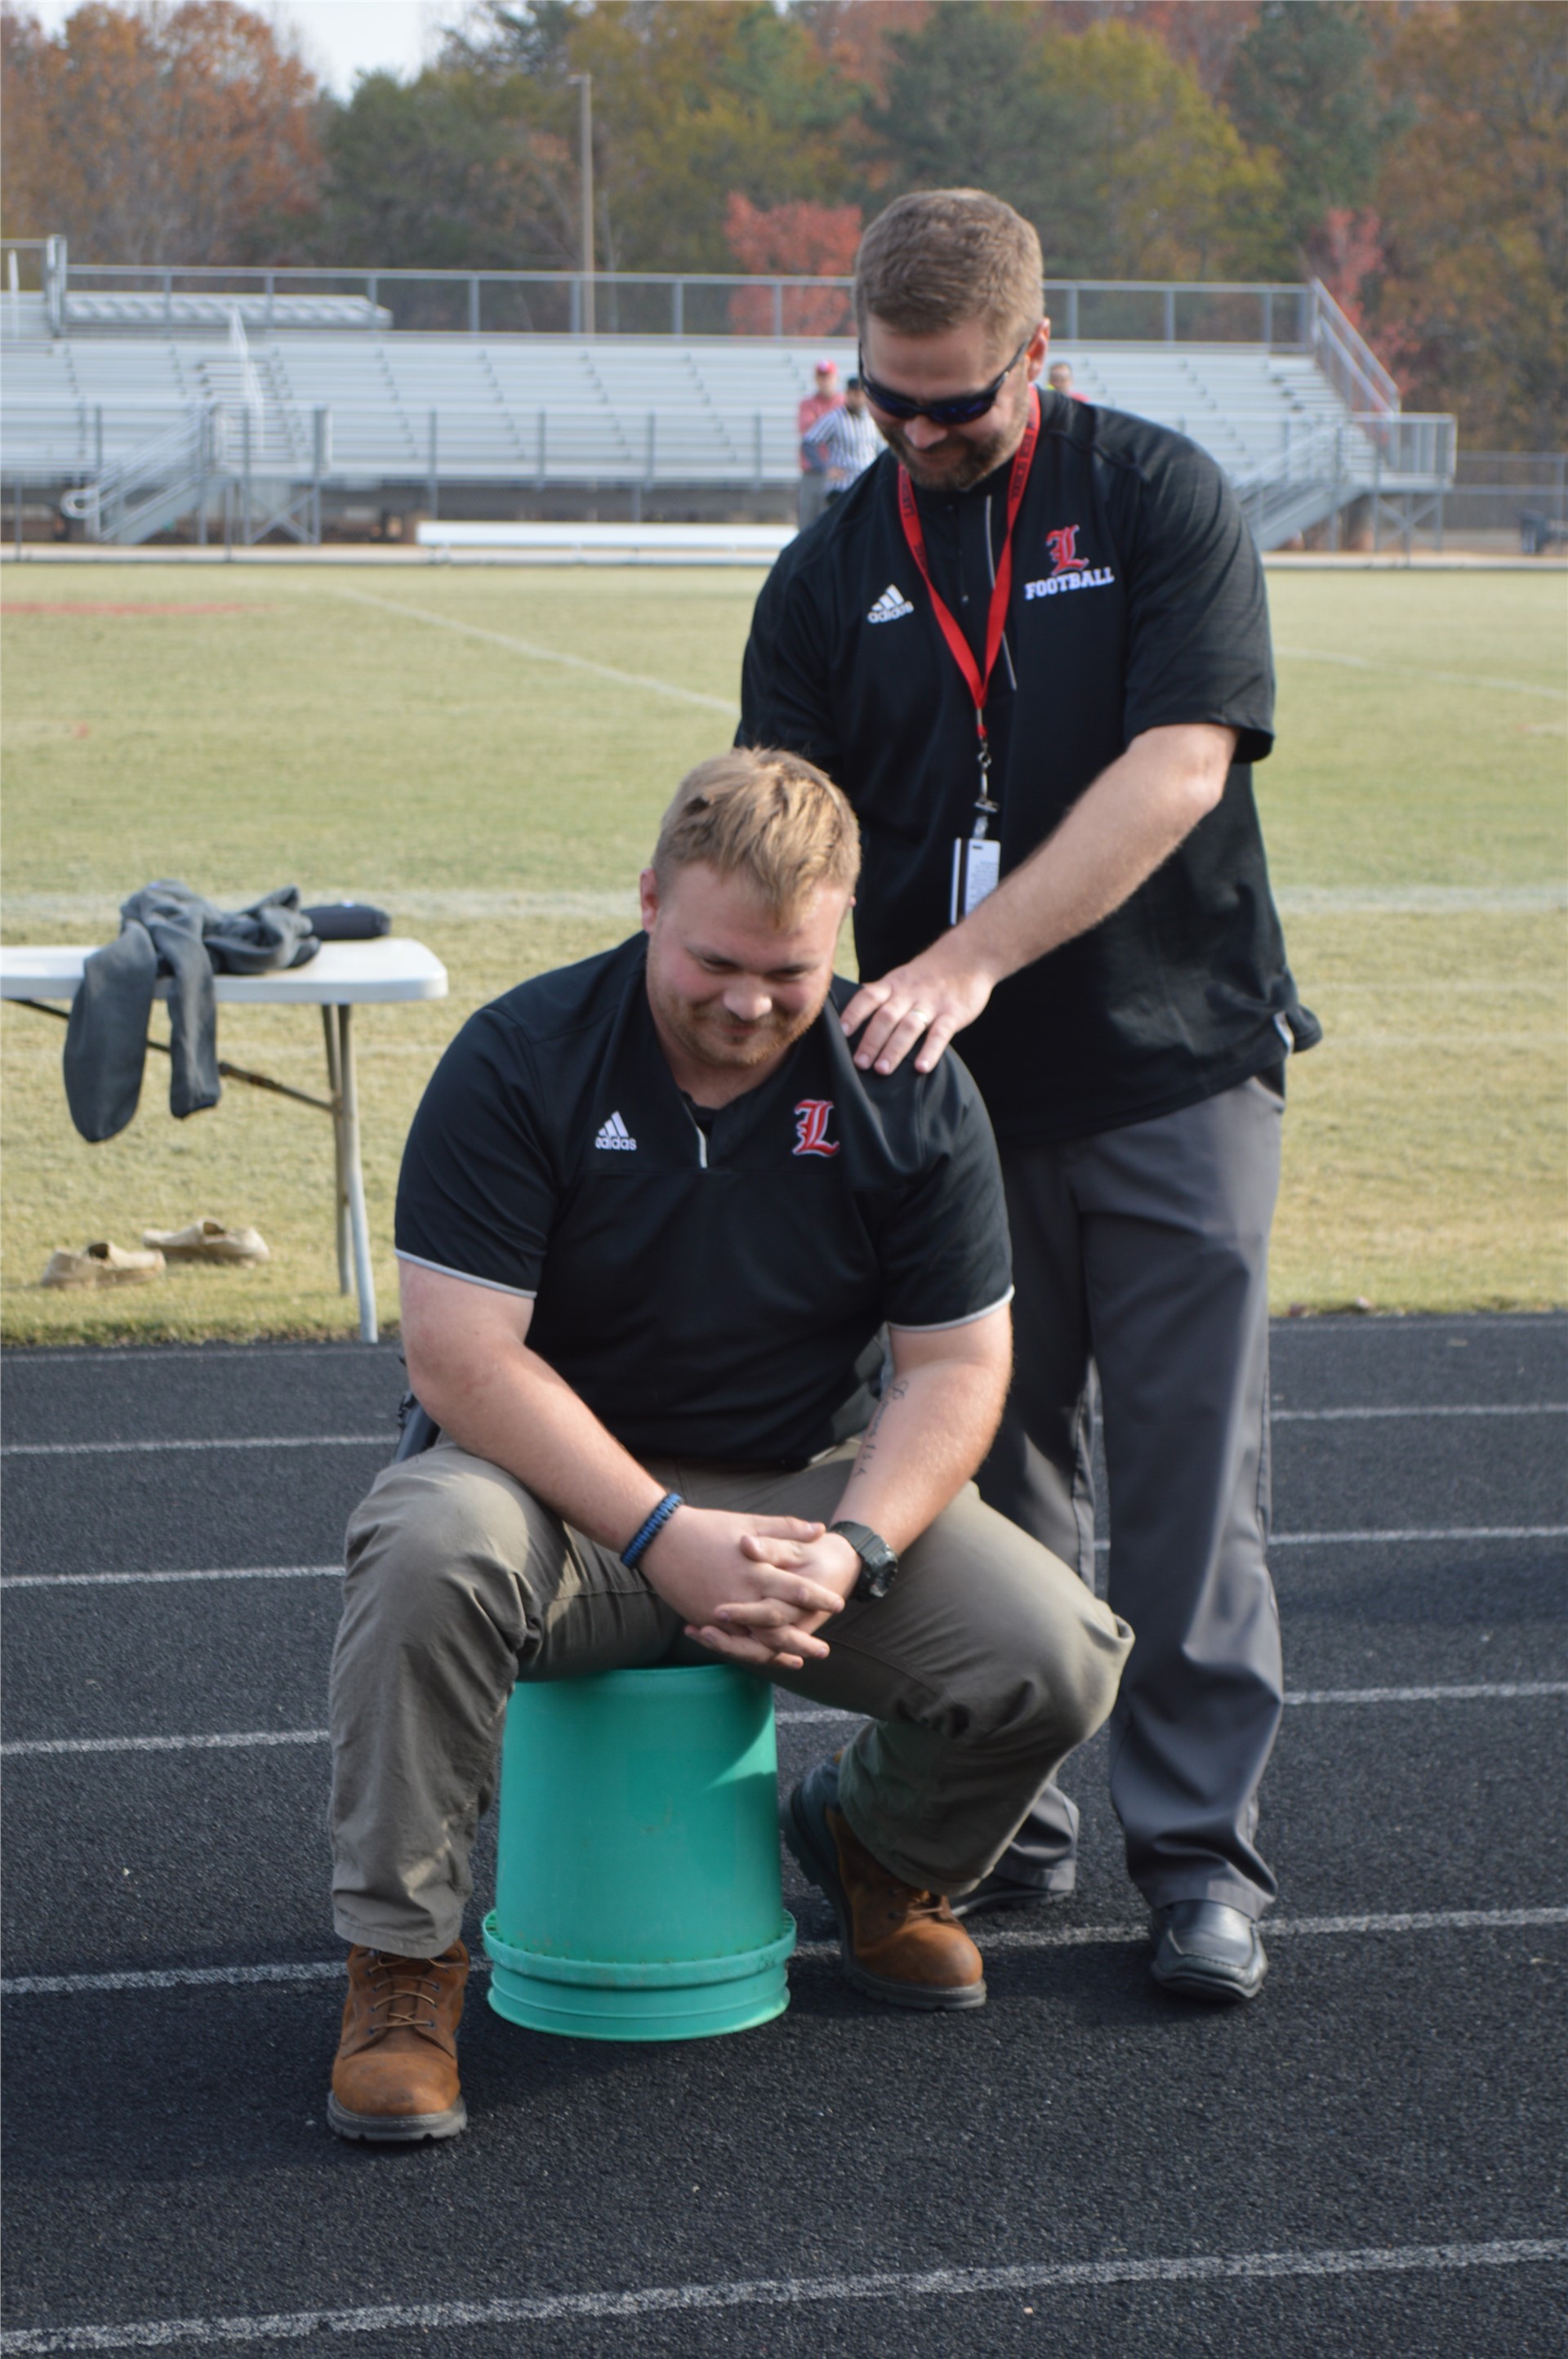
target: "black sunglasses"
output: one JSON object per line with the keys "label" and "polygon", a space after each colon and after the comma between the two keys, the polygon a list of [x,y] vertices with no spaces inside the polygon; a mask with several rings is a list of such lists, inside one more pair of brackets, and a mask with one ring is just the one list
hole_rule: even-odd
{"label": "black sunglasses", "polygon": [[1005,382],[1038,331],[1032,329],[1004,367],[988,386],[973,393],[929,402],[917,401],[881,386],[869,372],[861,351],[859,359],[859,372],[868,401],[890,418],[904,422],[922,416],[938,426],[955,426],[975,421],[992,408]]}

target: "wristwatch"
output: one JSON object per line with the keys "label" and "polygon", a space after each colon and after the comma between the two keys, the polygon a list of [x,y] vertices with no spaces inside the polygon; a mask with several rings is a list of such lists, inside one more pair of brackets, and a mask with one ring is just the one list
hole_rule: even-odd
{"label": "wristwatch", "polygon": [[899,1557],[881,1536],[870,1527],[854,1521],[838,1521],[829,1527],[832,1533],[845,1538],[860,1559],[861,1569],[850,1596],[861,1602],[880,1600],[886,1596],[900,1571]]}

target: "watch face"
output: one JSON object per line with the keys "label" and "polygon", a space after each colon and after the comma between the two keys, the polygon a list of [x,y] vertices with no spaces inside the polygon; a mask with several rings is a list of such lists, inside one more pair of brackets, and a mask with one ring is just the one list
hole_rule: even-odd
{"label": "watch face", "polygon": [[897,1559],[888,1550],[884,1560],[873,1561],[862,1560],[862,1571],[855,1590],[855,1595],[879,1600],[884,1597],[892,1588],[897,1571]]}

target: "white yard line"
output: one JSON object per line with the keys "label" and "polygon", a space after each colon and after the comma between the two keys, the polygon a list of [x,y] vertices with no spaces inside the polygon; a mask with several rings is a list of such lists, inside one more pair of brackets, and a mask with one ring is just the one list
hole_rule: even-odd
{"label": "white yard line", "polygon": [[1339,886],[1305,884],[1277,886],[1273,897],[1281,912],[1287,917],[1320,915],[1422,916],[1555,914],[1568,908],[1568,888],[1557,882],[1510,886],[1470,886],[1436,885]]}
{"label": "white yard line", "polygon": [[7,2359],[34,2359],[34,2355],[298,2340],[319,2332],[378,2334],[757,2309],[780,2309],[867,2300],[906,2303],[930,2299],[1072,2291],[1125,2286],[1338,2278],[1516,2267],[1568,2260],[1568,2236],[1405,2245],[1122,2257],[1076,2262],[1038,2260],[1015,2265],[690,2284],[470,2300],[455,2299],[95,2325],[13,2329],[0,2335],[0,2353]]}
{"label": "white yard line", "polygon": [[[341,1958],[269,1964],[112,1971],[74,1974],[11,1976],[0,1980],[0,1997],[80,1996],[195,1989],[246,1988],[263,1984],[301,1985],[337,1981],[345,1971]],[[1265,1919],[1267,1938],[1405,1935],[1426,1932],[1491,1931],[1552,1928],[1568,1924],[1568,1906],[1518,1908],[1369,1913]],[[1134,1945],[1150,1940],[1145,1919],[1122,1919],[1100,1924],[1044,1926],[1036,1930],[1000,1930],[983,1920],[975,1928],[978,1942],[988,1954],[1077,1947]],[[806,1962],[831,1962],[839,1956],[836,1940],[799,1941],[794,1957]],[[489,1973],[489,1960],[476,1954],[471,1962],[474,1974]]]}
{"label": "white yard line", "polygon": [[649,676],[634,674],[579,656],[422,608],[361,591],[337,587],[332,595],[503,647],[533,660],[555,664],[590,674],[595,677],[723,714],[731,723],[738,718],[739,709],[735,701],[705,694]]}
{"label": "white yard line", "polygon": [[1556,701],[1568,701],[1568,690],[1509,677],[1477,675],[1401,664],[1357,655],[1276,644],[1275,654],[1291,660],[1315,662],[1424,680],[1442,685],[1462,685],[1542,698]]}

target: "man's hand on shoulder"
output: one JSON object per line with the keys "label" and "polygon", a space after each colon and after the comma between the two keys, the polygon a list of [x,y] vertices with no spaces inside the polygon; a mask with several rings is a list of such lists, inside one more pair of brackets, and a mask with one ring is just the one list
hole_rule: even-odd
{"label": "man's hand on shoulder", "polygon": [[843,1012],[841,1023],[847,1036],[865,1026],[852,1060],[859,1070],[892,1073],[919,1041],[914,1069],[923,1073],[932,1071],[955,1034],[975,1021],[987,1005],[1000,973],[960,928],[943,937],[921,956],[878,980],[863,983]]}
{"label": "man's hand on shoulder", "polygon": [[746,1516],[682,1506],[643,1552],[639,1568],[658,1595],[683,1616],[688,1636],[733,1661],[796,1670],[830,1651],[815,1632],[840,1606],[858,1576],[859,1562],[845,1542],[826,1533],[823,1525],[790,1516]]}

